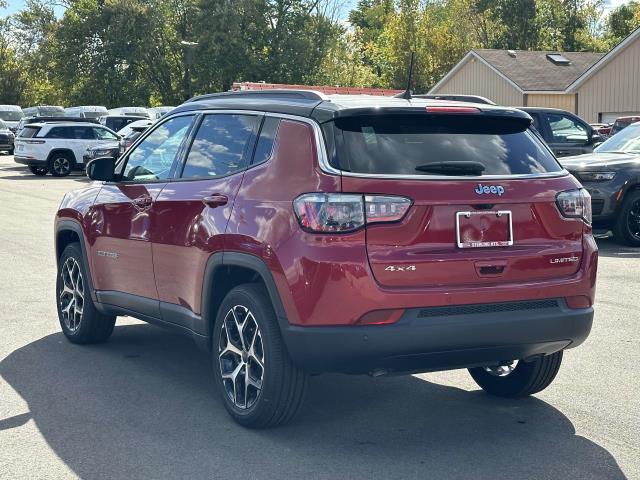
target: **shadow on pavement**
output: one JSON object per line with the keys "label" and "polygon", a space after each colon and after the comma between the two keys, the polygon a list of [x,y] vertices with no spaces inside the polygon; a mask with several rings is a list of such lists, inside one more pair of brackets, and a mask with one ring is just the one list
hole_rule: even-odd
{"label": "shadow on pavement", "polygon": [[352,478],[605,478],[625,478],[611,454],[593,442],[576,435],[572,423],[556,408],[536,398],[515,401],[491,398],[480,392],[469,392],[408,376],[377,379],[336,375],[312,377],[304,411],[295,423],[275,430],[249,431],[235,425],[228,417],[214,389],[206,353],[198,351],[191,341],[148,325],[118,326],[109,342],[103,345],[86,347],[69,344],[61,333],[50,335],[13,352],[0,363],[0,374],[28,404],[30,412],[1,422],[0,427],[13,428],[32,418],[55,453],[81,478],[277,478]]}
{"label": "shadow on pavement", "polygon": [[[14,172],[18,175],[10,175],[2,176],[2,179],[13,180],[46,180],[55,181],[59,179],[49,174],[45,176],[38,176],[31,173],[26,166],[14,164],[10,166],[0,164],[0,172]],[[85,183],[92,181],[81,171],[74,171],[67,177],[61,177]]]}

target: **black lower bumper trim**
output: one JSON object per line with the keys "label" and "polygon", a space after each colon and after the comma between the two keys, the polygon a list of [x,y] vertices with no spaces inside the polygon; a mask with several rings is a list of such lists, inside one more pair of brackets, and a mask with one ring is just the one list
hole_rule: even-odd
{"label": "black lower bumper trim", "polygon": [[39,167],[47,167],[49,163],[45,160],[32,159],[30,158],[18,156],[14,156],[14,162],[30,166]]}
{"label": "black lower bumper trim", "polygon": [[378,371],[390,372],[433,371],[484,365],[515,359],[525,359],[577,346],[587,338],[592,326],[593,309],[569,309],[562,299],[554,307],[525,310],[424,317],[424,309],[409,309],[395,325],[315,327],[290,326],[282,332],[293,361],[313,373],[331,372],[362,373]]}

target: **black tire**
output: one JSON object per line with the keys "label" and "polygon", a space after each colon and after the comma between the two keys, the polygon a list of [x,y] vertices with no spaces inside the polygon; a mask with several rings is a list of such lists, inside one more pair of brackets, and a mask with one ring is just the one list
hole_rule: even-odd
{"label": "black tire", "polygon": [[[82,253],[78,243],[73,243],[66,247],[58,263],[58,269],[56,285],[56,301],[60,325],[67,339],[73,343],[82,344],[101,343],[108,339],[114,328],[116,317],[102,314],[97,311],[91,298],[88,283],[84,280],[88,278],[88,272],[84,264]],[[67,293],[63,294],[64,284],[75,289],[76,285],[80,285],[82,290],[82,297],[75,290],[73,294]],[[71,308],[65,309],[69,304],[70,296],[74,298],[73,311],[73,317],[71,317]],[[68,266],[73,266],[73,271],[79,273],[80,277],[69,275]],[[77,305],[81,305],[81,311],[79,315],[76,309]]]}
{"label": "black tire", "polygon": [[10,155],[14,155],[14,150],[12,147],[9,151],[8,149],[8,154]]}
{"label": "black tire", "polygon": [[512,398],[522,397],[534,394],[543,390],[551,384],[560,368],[563,355],[563,350],[553,354],[542,357],[530,362],[519,361],[512,372],[504,376],[497,376],[489,372],[483,367],[469,369],[470,374],[478,385],[489,394],[501,397]]}
{"label": "black tire", "polygon": [[33,174],[39,176],[44,176],[48,173],[48,169],[46,167],[28,166],[29,171]]}
{"label": "black tire", "polygon": [[[215,381],[220,392],[226,409],[234,420],[242,426],[250,428],[264,428],[277,426],[293,419],[300,409],[305,395],[308,376],[304,371],[293,364],[282,338],[276,316],[266,289],[261,284],[245,284],[232,289],[224,299],[218,312],[213,330],[212,345],[212,359]],[[263,369],[259,368],[259,363],[250,356],[245,357],[229,351],[221,357],[220,352],[226,345],[227,332],[237,338],[232,342],[244,349],[245,344],[251,343],[258,355],[261,350]],[[222,367],[228,373],[237,369],[239,373],[238,380],[223,379]],[[252,383],[256,381],[262,371],[261,390],[245,380],[251,374]],[[236,329],[231,310],[241,319],[240,330]],[[246,340],[240,340],[238,335],[233,333],[243,331]],[[239,364],[246,361],[244,368]],[[251,318],[243,309],[251,313]],[[247,383],[251,388],[244,388]],[[233,393],[239,391],[240,395]]]}
{"label": "black tire", "polygon": [[640,190],[628,192],[621,207],[613,229],[616,240],[627,245],[636,247],[640,245]]}
{"label": "black tire", "polygon": [[69,153],[63,152],[52,154],[49,160],[48,165],[48,169],[54,177],[63,177],[67,176],[72,172],[74,165],[74,158]]}

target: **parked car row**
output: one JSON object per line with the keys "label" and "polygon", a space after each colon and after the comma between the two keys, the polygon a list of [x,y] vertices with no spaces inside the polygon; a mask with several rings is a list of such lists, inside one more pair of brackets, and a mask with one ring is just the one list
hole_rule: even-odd
{"label": "parked car row", "polygon": [[42,176],[50,173],[54,176],[60,177],[69,175],[73,170],[83,170],[87,161],[102,156],[109,156],[116,158],[146,129],[154,122],[150,120],[141,120],[135,121],[130,125],[137,124],[133,128],[129,126],[117,133],[94,120],[77,118],[45,118],[40,121],[36,120],[24,126],[15,140],[15,162],[26,165],[33,174]]}
{"label": "parked car row", "polygon": [[[100,119],[104,117],[136,117],[136,119],[142,118],[152,120],[157,120],[174,108],[170,106],[152,107],[121,107],[108,110],[105,106],[77,106],[65,108],[61,106],[51,105],[41,105],[22,108],[17,105],[0,105],[0,120],[3,120],[8,128],[16,135],[26,122],[35,118],[50,117],[65,117],[89,119]],[[115,129],[122,128],[124,124]],[[106,124],[106,119],[102,124]]]}

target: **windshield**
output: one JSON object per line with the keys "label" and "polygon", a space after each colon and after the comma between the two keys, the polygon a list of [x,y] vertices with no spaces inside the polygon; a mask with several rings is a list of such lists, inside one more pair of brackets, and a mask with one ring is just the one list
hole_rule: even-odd
{"label": "windshield", "polygon": [[8,129],[8,127],[1,118],[0,121],[0,130],[4,130]]}
{"label": "windshield", "polygon": [[631,125],[618,133],[611,137],[595,149],[595,152],[600,153],[610,153],[614,152],[629,153],[640,153],[640,123],[636,123]]}
{"label": "windshield", "polygon": [[333,163],[342,170],[365,174],[415,175],[462,174],[500,175],[529,174],[561,171],[559,164],[533,133],[525,129],[527,125],[505,118],[471,115],[387,115],[346,117],[335,121],[335,156]]}
{"label": "windshield", "polygon": [[18,121],[23,117],[23,113],[20,111],[0,111],[0,119],[6,121]]}

